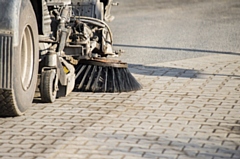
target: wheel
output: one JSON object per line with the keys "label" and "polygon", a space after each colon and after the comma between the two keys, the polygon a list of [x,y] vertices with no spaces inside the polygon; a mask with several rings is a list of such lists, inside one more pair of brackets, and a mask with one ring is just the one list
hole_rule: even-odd
{"label": "wheel", "polygon": [[[18,24],[14,24],[18,26],[19,30],[15,30],[13,31],[19,34],[12,34],[12,40],[5,40],[5,45],[11,48],[10,51],[2,52],[0,53],[5,55],[8,60],[3,61],[3,64],[7,66],[3,71],[1,68],[1,75],[0,80],[10,84],[8,85],[0,87],[0,117],[11,117],[21,115],[31,106],[35,91],[36,87],[38,72],[39,49],[38,48],[38,32],[37,23],[34,11],[30,2],[28,1],[22,1],[21,4],[20,12],[18,16]],[[0,45],[2,48],[4,45]]]}
{"label": "wheel", "polygon": [[53,103],[55,101],[57,93],[57,85],[58,81],[55,70],[48,70],[43,72],[42,72],[41,76],[40,87],[40,92],[42,101],[48,103]]}

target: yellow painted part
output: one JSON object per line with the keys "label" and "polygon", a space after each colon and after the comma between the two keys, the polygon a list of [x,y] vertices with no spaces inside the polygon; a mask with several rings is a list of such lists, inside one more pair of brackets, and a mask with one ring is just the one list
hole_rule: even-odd
{"label": "yellow painted part", "polygon": [[66,74],[68,74],[70,71],[66,68],[68,67],[63,66],[63,69]]}

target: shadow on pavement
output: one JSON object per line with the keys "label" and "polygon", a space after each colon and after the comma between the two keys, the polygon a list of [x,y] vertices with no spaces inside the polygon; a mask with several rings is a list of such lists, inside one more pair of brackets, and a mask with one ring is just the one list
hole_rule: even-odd
{"label": "shadow on pavement", "polygon": [[197,76],[200,72],[200,71],[192,69],[186,69],[180,68],[168,67],[154,66],[150,66],[135,64],[128,64],[129,68],[131,73],[144,75],[149,76],[167,76],[174,77],[191,78],[197,78]]}
{"label": "shadow on pavement", "polygon": [[206,78],[206,76],[219,76],[232,77],[237,80],[240,80],[240,76],[231,74],[227,74],[205,73],[200,70],[189,69],[183,68],[168,67],[154,66],[149,66],[138,64],[128,64],[129,68],[131,73],[143,75],[150,76],[162,76],[171,77],[190,78]]}

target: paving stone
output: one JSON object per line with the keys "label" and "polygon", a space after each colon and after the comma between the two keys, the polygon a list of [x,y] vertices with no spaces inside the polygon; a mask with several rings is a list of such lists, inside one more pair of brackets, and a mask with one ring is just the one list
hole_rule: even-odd
{"label": "paving stone", "polygon": [[204,158],[229,158],[240,159],[240,128],[239,116],[240,112],[239,87],[239,81],[232,78],[228,74],[240,74],[240,61],[233,56],[225,55],[221,55],[216,59],[211,56],[199,58],[194,63],[190,60],[177,61],[155,65],[165,67],[160,70],[156,67],[134,67],[135,72],[151,72],[148,76],[137,75],[140,82],[144,84],[144,89],[136,92],[107,94],[109,93],[89,93],[73,92],[67,97],[58,99],[55,103],[51,104],[35,103],[33,107],[23,116],[16,118],[0,119],[0,158],[72,158],[127,158],[169,158],[173,159]]}

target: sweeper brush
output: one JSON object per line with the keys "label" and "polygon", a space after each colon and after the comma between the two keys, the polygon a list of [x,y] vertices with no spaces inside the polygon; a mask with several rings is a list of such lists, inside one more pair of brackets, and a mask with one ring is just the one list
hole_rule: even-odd
{"label": "sweeper brush", "polygon": [[128,66],[126,63],[122,63],[121,61],[105,59],[94,59],[92,60],[80,60],[79,63],[76,68],[76,70],[75,91],[92,92],[125,92],[134,91],[138,90],[142,88],[141,86],[128,70]]}

